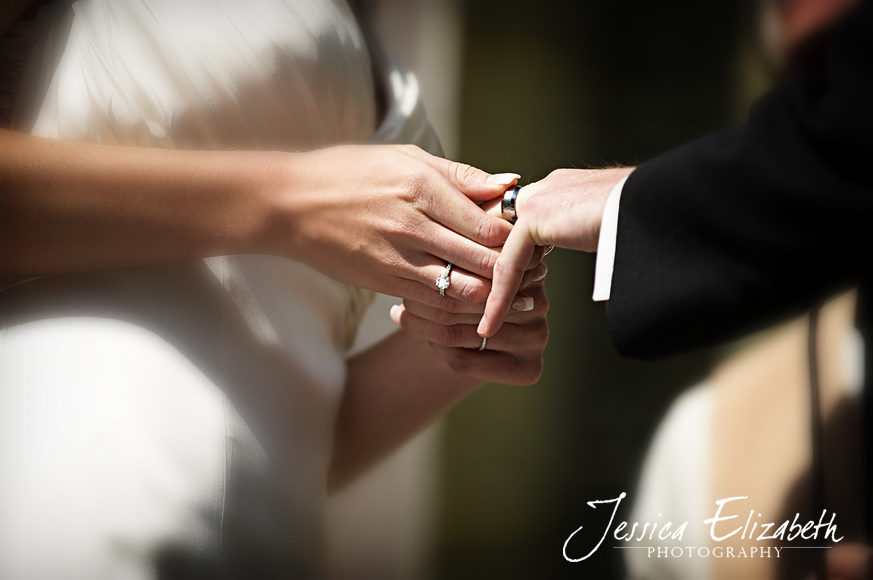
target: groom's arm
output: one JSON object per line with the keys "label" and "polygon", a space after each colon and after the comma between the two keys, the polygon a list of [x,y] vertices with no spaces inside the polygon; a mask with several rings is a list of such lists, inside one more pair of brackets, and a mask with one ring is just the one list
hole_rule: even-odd
{"label": "groom's arm", "polygon": [[[870,170],[873,147],[873,7],[868,2],[847,19],[834,38],[826,76],[786,84],[763,98],[755,107],[746,126],[703,138],[634,169],[557,170],[541,181],[522,188],[517,200],[518,219],[495,266],[492,290],[478,332],[488,337],[499,329],[534,245],[553,245],[583,251],[599,251],[594,298],[608,300],[609,329],[620,352],[629,356],[654,357],[725,340],[796,313],[872,271],[873,249],[867,229],[873,227],[873,174]],[[617,233],[611,238],[604,224],[617,223]],[[609,245],[614,247],[614,261],[609,258]]]}
{"label": "groom's arm", "polygon": [[746,127],[710,136],[640,166],[626,181],[621,196],[608,310],[609,328],[615,343],[623,354],[646,357],[658,356],[731,338],[808,308],[814,301],[858,280],[871,270],[873,258],[869,230],[873,225],[873,174],[870,159],[873,149],[873,9],[866,3],[850,18],[835,39],[825,78],[801,81],[780,88],[758,102]]}

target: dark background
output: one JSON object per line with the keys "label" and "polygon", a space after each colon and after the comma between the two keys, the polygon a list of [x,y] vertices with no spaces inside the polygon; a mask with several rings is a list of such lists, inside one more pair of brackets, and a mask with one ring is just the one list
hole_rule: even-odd
{"label": "dark background", "polygon": [[[763,88],[765,76],[757,44],[756,6],[735,0],[584,1],[525,1],[469,0],[463,6],[464,38],[460,159],[490,171],[523,170],[522,184],[540,179],[556,168],[638,163],[711,131],[741,122],[749,100]],[[561,554],[565,539],[581,525],[595,521],[587,501],[617,498],[622,491],[628,493],[616,521],[627,517],[641,461],[659,419],[677,393],[705,377],[720,353],[709,350],[651,364],[621,359],[609,341],[603,305],[590,301],[595,257],[556,249],[548,258],[551,337],[542,381],[534,387],[485,386],[450,414],[445,432],[434,577],[442,579],[623,578],[620,553],[606,545],[582,565],[566,562]]]}

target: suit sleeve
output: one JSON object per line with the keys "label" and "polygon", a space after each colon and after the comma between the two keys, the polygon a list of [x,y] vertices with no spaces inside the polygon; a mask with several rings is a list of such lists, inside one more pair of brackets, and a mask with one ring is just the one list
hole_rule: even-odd
{"label": "suit sleeve", "polygon": [[825,76],[789,83],[771,92],[755,105],[745,126],[706,137],[641,165],[629,178],[622,192],[608,320],[613,340],[621,354],[645,358],[661,356],[730,339],[801,312],[825,297],[862,279],[873,267],[871,244],[873,225],[873,9],[865,2],[845,21],[832,42]]}

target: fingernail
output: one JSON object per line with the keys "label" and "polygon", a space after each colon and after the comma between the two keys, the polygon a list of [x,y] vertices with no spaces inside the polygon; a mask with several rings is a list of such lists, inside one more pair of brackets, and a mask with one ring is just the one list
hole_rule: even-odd
{"label": "fingernail", "polygon": [[492,175],[486,179],[486,183],[490,185],[498,185],[505,186],[520,178],[520,175],[513,173],[501,173]]}
{"label": "fingernail", "polygon": [[512,309],[517,311],[526,312],[532,310],[534,307],[534,298],[527,296],[524,297],[518,296],[512,304]]}
{"label": "fingernail", "polygon": [[485,336],[484,329],[486,325],[485,319],[483,318],[477,328],[477,333],[480,337],[484,337]]}
{"label": "fingernail", "polygon": [[537,282],[542,280],[547,276],[548,272],[548,268],[547,266],[543,268],[542,267],[541,273],[537,274],[534,278],[534,281]]}
{"label": "fingernail", "polygon": [[391,306],[390,311],[390,317],[395,324],[400,324],[400,317],[401,307],[395,304]]}

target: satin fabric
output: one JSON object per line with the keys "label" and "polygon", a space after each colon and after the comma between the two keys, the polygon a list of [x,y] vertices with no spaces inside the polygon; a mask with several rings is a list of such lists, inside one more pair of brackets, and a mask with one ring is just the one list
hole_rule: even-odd
{"label": "satin fabric", "polygon": [[[0,289],[0,576],[22,578],[117,578],[182,577],[191,573],[229,577],[314,577],[319,573],[321,511],[335,415],[345,381],[345,356],[373,294],[329,279],[305,265],[273,256],[251,255],[215,258],[189,263],[25,280],[4,279]],[[16,96],[11,127],[47,138],[174,149],[312,149],[338,143],[411,142],[436,152],[439,146],[423,112],[415,78],[377,50],[389,98],[386,120],[376,127],[372,63],[361,32],[345,2],[322,0],[265,1],[81,0],[57,2],[42,8],[27,44],[30,54]]]}

